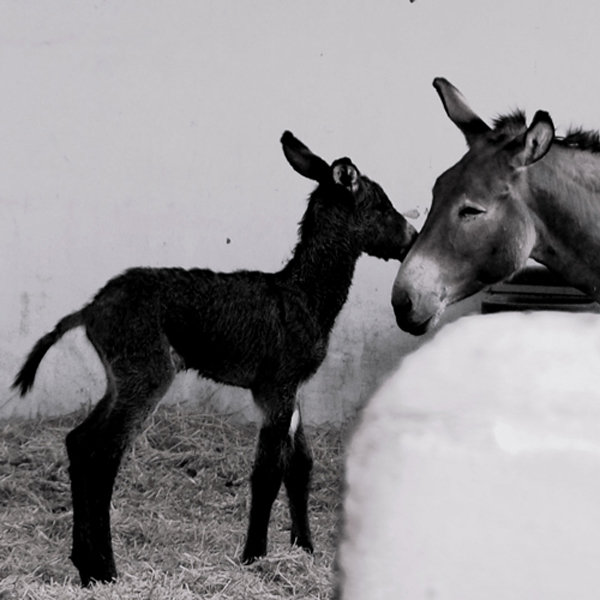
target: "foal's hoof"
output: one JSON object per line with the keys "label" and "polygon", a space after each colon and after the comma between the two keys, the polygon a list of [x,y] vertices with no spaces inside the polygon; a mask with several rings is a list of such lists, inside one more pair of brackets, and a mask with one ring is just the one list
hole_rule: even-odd
{"label": "foal's hoof", "polygon": [[241,560],[242,564],[249,565],[253,563],[258,559],[263,557],[267,554],[266,547],[254,548],[250,548],[246,547],[242,555]]}
{"label": "foal's hoof", "polygon": [[309,554],[314,554],[314,547],[311,538],[304,537],[300,536],[295,536],[293,533],[291,536],[291,545],[299,547],[305,551]]}
{"label": "foal's hoof", "polygon": [[87,576],[85,576],[80,574],[82,588],[88,588],[96,584],[107,584],[116,582],[117,578],[116,572],[114,575]]}
{"label": "foal's hoof", "polygon": [[117,579],[117,571],[113,564],[103,568],[78,568],[82,587],[87,588],[95,584],[99,584],[114,583]]}
{"label": "foal's hoof", "polygon": [[258,560],[266,555],[266,551],[265,553],[259,554],[253,555],[255,554],[250,554],[246,555],[246,553],[243,554],[241,560],[242,564],[247,566],[252,564]]}

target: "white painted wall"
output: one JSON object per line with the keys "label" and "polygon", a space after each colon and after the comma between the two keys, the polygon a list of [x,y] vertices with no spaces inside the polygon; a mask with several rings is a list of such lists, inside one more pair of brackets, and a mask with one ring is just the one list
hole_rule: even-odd
{"label": "white painted wall", "polygon": [[[550,110],[558,124],[600,125],[596,110],[598,93],[596,7],[591,0],[571,4],[533,0],[415,0],[285,2],[272,0],[226,3],[219,0],[112,0],[93,2],[4,0],[0,5],[0,239],[2,249],[0,307],[0,416],[62,411],[99,397],[102,386],[95,359],[77,331],[63,340],[43,363],[34,393],[20,401],[7,389],[29,347],[63,315],[83,305],[108,278],[133,265],[203,266],[219,270],[242,268],[277,270],[289,257],[311,185],[292,171],[281,154],[278,137],[288,128],[328,161],[346,154],[366,173],[381,183],[400,211],[426,211],[434,178],[464,152],[463,138],[447,120],[430,84],[434,76],[443,75],[459,86],[486,118],[517,105]],[[309,420],[342,419],[367,397],[384,374],[419,342],[396,329],[388,300],[397,266],[365,257],[359,263],[350,299],[336,329],[327,363],[303,392]],[[206,395],[189,376],[172,395],[193,401]],[[219,402],[233,402],[240,394],[218,391]]]}

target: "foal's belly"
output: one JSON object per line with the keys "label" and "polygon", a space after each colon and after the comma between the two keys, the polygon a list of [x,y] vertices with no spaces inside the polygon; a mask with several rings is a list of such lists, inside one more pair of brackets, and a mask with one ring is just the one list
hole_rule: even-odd
{"label": "foal's belly", "polygon": [[239,340],[229,339],[225,336],[197,336],[194,345],[170,340],[174,365],[178,370],[189,369],[195,370],[200,375],[219,383],[250,389],[262,384],[284,385],[285,384],[298,385],[309,379],[317,370],[326,356],[327,340],[318,340],[304,346],[299,345],[292,340],[263,339],[247,340],[242,344]]}

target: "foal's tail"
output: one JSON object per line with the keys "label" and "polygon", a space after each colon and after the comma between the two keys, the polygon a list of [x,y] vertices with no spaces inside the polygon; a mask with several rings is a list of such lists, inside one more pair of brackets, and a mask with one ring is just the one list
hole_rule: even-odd
{"label": "foal's tail", "polygon": [[32,349],[16,377],[12,386],[20,390],[21,397],[29,391],[33,385],[36,373],[40,363],[51,346],[55,344],[62,336],[70,330],[84,323],[82,311],[77,311],[61,319],[53,330],[39,339]]}

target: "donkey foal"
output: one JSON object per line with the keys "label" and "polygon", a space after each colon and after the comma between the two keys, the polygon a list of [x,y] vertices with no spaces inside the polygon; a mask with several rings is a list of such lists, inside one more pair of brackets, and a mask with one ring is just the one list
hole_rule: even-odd
{"label": "donkey foal", "polygon": [[283,481],[288,496],[291,519],[291,543],[313,551],[307,508],[312,461],[296,402],[297,387],[312,376],[325,358],[330,332],[348,294],[356,262],[363,251],[380,258],[402,260],[417,233],[394,208],[380,186],[361,174],[348,157],[337,160],[330,166],[287,131],[281,139],[286,159],[299,174],[318,182],[301,222],[297,246],[289,263],[278,273],[247,271],[216,273],[206,269],[133,268],[109,281],[84,308],[64,318],[37,342],[13,383],[24,395],[33,385],[36,371],[47,350],[72,328],[82,326],[105,367],[107,380],[106,393],[88,417],[66,437],[74,514],[72,560],[80,574],[83,585],[114,580],[117,574],[112,548],[109,511],[114,482],[123,455],[151,411],[162,398],[179,369],[194,369],[201,375],[222,383],[250,389],[264,416],[251,479],[251,506],[248,530],[242,560],[247,564],[266,553],[268,524],[272,505]]}

